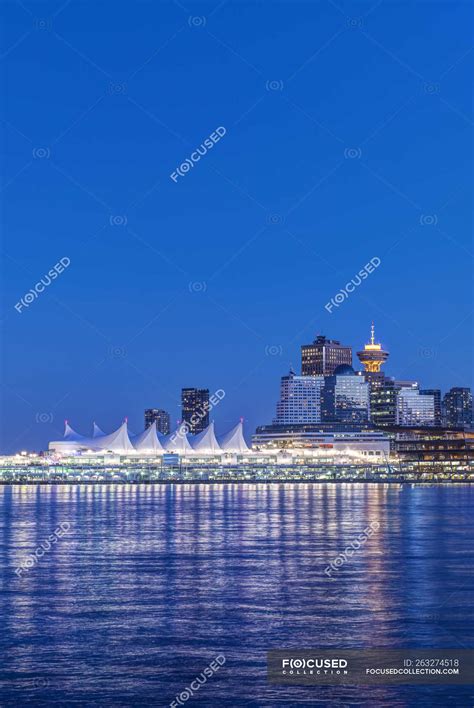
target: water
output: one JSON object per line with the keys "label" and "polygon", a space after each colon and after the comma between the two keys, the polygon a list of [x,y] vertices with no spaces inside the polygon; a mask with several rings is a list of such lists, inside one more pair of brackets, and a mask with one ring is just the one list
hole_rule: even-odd
{"label": "water", "polygon": [[[474,687],[290,687],[269,685],[266,680],[266,651],[271,648],[339,648],[372,647],[461,648],[474,647],[473,559],[474,553],[473,488],[468,485],[408,486],[369,484],[300,484],[8,486],[0,487],[1,626],[0,705],[60,705],[167,706],[219,654],[227,661],[186,704],[208,706],[473,706]],[[323,570],[372,521],[381,525],[367,543],[329,578]],[[56,540],[29,570],[24,560],[56,532]],[[57,536],[60,523],[67,534]]]}

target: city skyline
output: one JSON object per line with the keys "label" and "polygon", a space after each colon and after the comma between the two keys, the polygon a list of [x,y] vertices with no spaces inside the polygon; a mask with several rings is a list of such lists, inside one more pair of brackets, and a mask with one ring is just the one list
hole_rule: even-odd
{"label": "city skyline", "polygon": [[[370,340],[363,350],[355,352],[361,368],[355,369],[354,348],[344,338],[336,340],[321,334],[316,335],[313,345],[301,344],[301,372],[297,375],[290,364],[289,373],[280,375],[280,398],[272,408],[277,411],[272,423],[276,426],[311,423],[330,428],[335,421],[348,423],[348,430],[355,425],[383,427],[387,425],[417,426],[420,422],[418,416],[420,408],[432,421],[426,425],[457,427],[456,419],[461,427],[472,427],[472,396],[470,388],[451,386],[445,391],[439,388],[429,389],[423,386],[423,382],[412,378],[403,380],[377,365],[374,372],[372,363],[378,359],[384,367],[391,352],[375,339],[375,325],[372,321],[370,329]],[[227,398],[224,390],[210,396],[208,389],[186,387],[180,390],[180,414],[174,421],[170,412],[161,407],[145,408],[144,423],[135,429],[128,425],[128,415],[113,426],[109,435],[125,435],[124,422],[129,435],[144,436],[151,424],[156,424],[156,432],[171,439],[180,434],[184,423],[187,436],[195,437],[199,433],[210,430],[216,421],[218,426],[227,429],[234,426],[226,422],[221,426],[219,418],[219,406]],[[383,384],[395,392],[393,415],[393,421],[379,420],[380,409],[385,416],[388,410],[386,402],[379,403],[374,417],[372,392],[377,397]],[[71,420],[66,419],[65,440],[70,434],[73,441],[78,436],[88,438],[90,420],[82,430],[79,424],[70,427]],[[259,421],[252,430],[247,417],[239,416],[240,421],[244,422],[248,440],[258,428],[267,429],[271,419]],[[339,385],[344,402],[340,414],[336,413],[336,390]],[[305,368],[308,372],[314,365],[326,370],[326,375],[302,374]],[[92,426],[92,438],[105,434],[94,419]],[[349,398],[354,394],[354,409],[346,410]],[[369,366],[363,355],[369,351]],[[253,407],[250,399],[248,408]],[[313,364],[308,363],[312,356]],[[323,352],[329,347],[329,353]],[[468,404],[470,412],[467,416]]]}
{"label": "city skyline", "polygon": [[462,0],[130,0],[114,3],[85,0],[5,0],[2,4],[2,105],[0,365],[0,595],[2,606],[0,705],[166,706],[170,708],[323,705],[425,706],[472,705],[474,525],[473,317],[473,4]]}
{"label": "city skyline", "polygon": [[[279,377],[299,360],[299,346],[322,331],[363,347],[369,321],[376,320],[383,344],[390,352],[389,371],[421,381],[425,389],[470,385],[472,355],[470,265],[472,222],[469,187],[472,175],[464,156],[470,140],[470,28],[461,5],[439,6],[436,13],[425,13],[421,3],[399,13],[362,3],[338,8],[327,2],[267,8],[256,6],[241,14],[234,3],[204,3],[187,13],[174,3],[139,3],[132,14],[118,6],[111,16],[101,5],[94,8],[94,32],[89,17],[75,2],[63,6],[44,0],[39,19],[18,3],[6,3],[5,44],[10,64],[5,119],[3,362],[1,451],[39,447],[60,433],[65,417],[85,429],[91,413],[109,431],[126,415],[134,429],[141,428],[143,409],[157,404],[179,419],[179,390],[184,386],[223,388],[228,393],[215,415],[226,426],[244,415],[250,428],[272,418]],[[417,31],[406,33],[407,21]]]}

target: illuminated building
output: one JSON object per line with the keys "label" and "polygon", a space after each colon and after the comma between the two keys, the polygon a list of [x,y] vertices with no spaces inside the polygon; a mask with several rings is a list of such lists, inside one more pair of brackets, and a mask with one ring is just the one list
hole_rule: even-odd
{"label": "illuminated building", "polygon": [[421,395],[416,383],[409,387],[404,387],[399,390],[397,396],[397,425],[404,426],[434,426],[435,422],[435,412],[434,397],[430,395]]}
{"label": "illuminated building", "polygon": [[443,463],[458,463],[474,461],[474,432],[470,431],[452,430],[430,426],[428,427],[417,427],[406,429],[395,427],[387,429],[386,434],[391,440],[391,446],[392,450],[402,462],[409,461],[427,464],[432,463],[439,469]]}
{"label": "illuminated building", "polygon": [[442,424],[441,399],[441,389],[423,389],[419,391],[421,395],[425,395],[432,396],[434,400],[434,425],[440,427]]}
{"label": "illuminated building", "polygon": [[375,343],[374,323],[372,321],[371,332],[371,339],[369,344],[365,344],[364,349],[356,353],[364,367],[366,372],[371,372],[375,373],[380,372],[382,364],[389,358],[389,352],[382,349],[381,344]]}
{"label": "illuminated building", "polygon": [[369,456],[380,456],[384,458],[390,454],[390,442],[388,437],[380,431],[362,430],[329,430],[330,425],[300,424],[282,425],[259,426],[252,438],[252,448],[263,451],[272,451],[281,450],[296,453],[303,451],[311,452],[345,452],[356,455]]}
{"label": "illuminated building", "polygon": [[[383,427],[396,425],[397,419],[397,398],[399,389],[394,380],[382,375],[382,379],[375,382],[371,378],[369,381],[370,387],[370,417],[373,425]],[[372,376],[378,376],[377,373]]]}
{"label": "illuminated building", "polygon": [[312,344],[302,345],[301,350],[301,372],[303,376],[329,376],[333,374],[337,366],[344,364],[352,366],[352,351],[351,347],[343,345],[337,340],[328,339],[324,336],[318,335]]}
{"label": "illuminated building", "polygon": [[113,433],[92,437],[87,437],[79,434],[66,422],[64,435],[61,440],[51,441],[48,447],[49,451],[59,455],[75,455],[115,453],[132,457],[141,456],[149,456],[160,457],[167,452],[176,453],[183,457],[191,456],[200,457],[242,454],[250,452],[243,434],[243,425],[242,420],[225,434],[216,439],[213,422],[201,434],[194,436],[188,435],[187,428],[182,424],[169,436],[158,438],[155,421],[140,434],[133,436],[129,433],[127,421],[124,421]]}
{"label": "illuminated building", "polygon": [[469,388],[455,387],[450,389],[445,395],[443,399],[443,413],[445,425],[449,427],[468,428],[472,426],[472,417],[473,411],[471,390]]}
{"label": "illuminated building", "polygon": [[144,414],[145,424],[145,429],[147,429],[156,421],[156,426],[157,432],[164,435],[168,435],[170,431],[170,415],[166,411],[159,409],[155,409],[146,409]]}
{"label": "illuminated building", "polygon": [[356,374],[350,365],[340,365],[335,370],[333,376],[325,377],[325,383],[322,392],[322,420],[327,422],[334,421],[363,424],[368,422],[370,411],[369,385],[362,376]]}
{"label": "illuminated building", "polygon": [[281,377],[280,399],[277,404],[274,424],[311,423],[317,423],[321,421],[321,390],[324,385],[324,376],[297,376],[294,372],[290,370],[289,375]]}
{"label": "illuminated building", "polygon": [[182,388],[182,421],[187,424],[190,433],[195,434],[199,433],[206,429],[209,425],[209,411],[210,407],[209,400],[209,389]]}

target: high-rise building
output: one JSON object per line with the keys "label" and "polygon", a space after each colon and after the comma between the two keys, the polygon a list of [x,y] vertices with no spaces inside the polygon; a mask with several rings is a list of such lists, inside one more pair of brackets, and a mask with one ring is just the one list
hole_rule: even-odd
{"label": "high-rise building", "polygon": [[397,417],[397,399],[399,388],[393,379],[383,377],[383,379],[377,378],[373,381],[373,377],[378,377],[378,374],[371,374],[368,380],[370,387],[370,415],[372,423],[376,426],[392,426],[396,425]]}
{"label": "high-rise building", "polygon": [[473,409],[471,388],[455,387],[449,390],[445,395],[443,399],[443,413],[444,423],[447,427],[456,428],[471,428],[473,419]]}
{"label": "high-rise building", "polygon": [[155,421],[157,432],[167,436],[170,432],[170,415],[165,411],[161,409],[146,409],[144,414],[145,422],[145,429],[148,429]]}
{"label": "high-rise building", "polygon": [[209,424],[209,389],[183,388],[181,397],[182,403],[182,421],[187,424],[190,433],[195,434],[203,431]]}
{"label": "high-rise building", "polygon": [[429,395],[421,395],[416,382],[410,387],[404,387],[399,390],[397,396],[397,417],[396,424],[402,426],[435,426],[435,410],[434,397]]}
{"label": "high-rise building", "polygon": [[420,389],[420,395],[425,395],[432,396],[434,400],[434,425],[438,427],[442,426],[441,398],[441,389]]}
{"label": "high-rise building", "polygon": [[318,335],[312,344],[302,345],[301,350],[301,372],[303,376],[331,376],[339,365],[352,365],[352,351],[351,347],[343,345],[338,341],[329,339],[322,335]]}
{"label": "high-rise building", "polygon": [[355,373],[351,365],[341,365],[335,369],[333,376],[326,377],[322,394],[322,418],[324,422],[339,421],[350,423],[366,424],[370,416],[370,407],[369,386],[364,377]]}
{"label": "high-rise building", "polygon": [[380,372],[382,364],[389,358],[389,351],[383,350],[381,344],[375,342],[375,337],[374,324],[372,321],[371,330],[371,336],[370,343],[364,345],[364,349],[358,352],[357,353],[358,358],[364,366],[366,372]]}
{"label": "high-rise building", "polygon": [[324,376],[298,376],[290,369],[289,375],[281,377],[280,399],[277,404],[276,411],[276,417],[273,422],[274,425],[285,424],[310,423],[319,423],[321,420],[321,390],[324,385]]}

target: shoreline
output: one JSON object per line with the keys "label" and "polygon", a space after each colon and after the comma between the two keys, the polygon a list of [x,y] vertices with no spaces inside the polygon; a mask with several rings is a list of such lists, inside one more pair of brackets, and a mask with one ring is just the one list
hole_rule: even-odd
{"label": "shoreline", "polygon": [[256,485],[281,484],[285,485],[298,484],[335,484],[386,485],[402,487],[407,486],[438,486],[469,485],[473,484],[474,480],[393,480],[355,479],[339,479],[335,480],[325,479],[296,479],[292,480],[272,479],[249,480],[237,479],[215,480],[216,479],[202,480],[191,479],[187,480],[180,479],[146,480],[103,480],[0,480],[0,486],[55,486],[66,485],[70,486],[123,485],[184,485],[188,484],[197,485],[222,485],[237,484]]}

